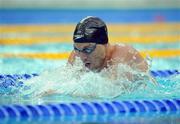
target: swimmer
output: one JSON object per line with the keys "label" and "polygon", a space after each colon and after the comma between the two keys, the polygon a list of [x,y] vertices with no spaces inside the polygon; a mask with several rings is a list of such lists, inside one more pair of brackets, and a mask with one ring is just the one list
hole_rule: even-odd
{"label": "swimmer", "polygon": [[[86,68],[91,71],[95,72],[99,72],[103,70],[104,69],[108,70],[108,68],[111,68],[107,76],[111,78],[110,79],[116,80],[117,78],[117,68],[118,64],[123,64],[127,65],[133,69],[133,70],[137,70],[144,73],[148,72],[148,65],[146,61],[140,54],[137,50],[130,46],[125,44],[117,44],[111,45],[108,40],[108,36],[107,27],[105,23],[100,18],[96,17],[88,16],[80,21],[75,28],[74,34],[73,37],[74,44],[73,45],[74,49],[71,53],[68,59],[68,64],[72,65],[76,63],[75,62],[76,58],[80,58]],[[124,75],[126,75],[128,80],[133,81],[140,79],[136,77],[130,72],[128,72]],[[41,96],[46,96],[57,92],[53,90],[50,90],[42,94],[39,95]],[[143,78],[143,75],[142,77],[139,78]]]}
{"label": "swimmer", "polygon": [[129,66],[133,69],[139,70],[142,72],[147,72],[148,70],[148,65],[144,58],[143,58],[137,50],[132,47],[128,45],[122,44],[117,44],[111,45],[108,40],[108,34],[107,27],[104,21],[97,17],[89,16],[80,21],[76,26],[74,32],[73,39],[74,43],[73,45],[74,49],[71,53],[68,59],[68,63],[73,64],[77,56],[78,57],[82,60],[82,61],[85,67],[86,67],[90,70],[97,72],[101,71],[102,69],[107,68],[112,66],[116,67],[119,63],[125,64]]}

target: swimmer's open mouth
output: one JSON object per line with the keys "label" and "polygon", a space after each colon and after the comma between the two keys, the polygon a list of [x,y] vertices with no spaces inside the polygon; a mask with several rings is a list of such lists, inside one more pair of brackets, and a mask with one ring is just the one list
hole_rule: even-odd
{"label": "swimmer's open mouth", "polygon": [[90,67],[91,63],[87,63],[89,62],[85,63],[86,68],[87,67]]}

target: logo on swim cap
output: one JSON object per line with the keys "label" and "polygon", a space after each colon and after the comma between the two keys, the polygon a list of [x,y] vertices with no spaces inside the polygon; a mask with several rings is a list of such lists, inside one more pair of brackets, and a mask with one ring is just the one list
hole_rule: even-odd
{"label": "logo on swim cap", "polygon": [[77,25],[75,29],[73,38],[74,42],[79,43],[84,43],[91,42],[99,44],[104,44],[108,43],[108,37],[106,24],[99,18],[97,17],[89,16],[85,18],[80,21]]}
{"label": "logo on swim cap", "polygon": [[84,37],[84,35],[74,35],[74,39],[77,40]]}

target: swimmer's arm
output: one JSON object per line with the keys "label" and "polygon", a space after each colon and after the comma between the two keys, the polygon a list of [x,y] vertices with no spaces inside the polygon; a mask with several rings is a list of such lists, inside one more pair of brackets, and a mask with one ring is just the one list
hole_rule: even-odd
{"label": "swimmer's arm", "polygon": [[115,49],[115,51],[112,56],[112,65],[118,65],[120,63],[127,65],[128,65],[133,69],[137,69],[141,71],[146,72],[148,69],[148,65],[146,61],[140,54],[137,50],[132,47],[127,45],[128,46],[121,47],[121,48],[117,46]]}
{"label": "swimmer's arm", "polygon": [[[121,63],[126,65],[126,64],[130,66],[131,68],[141,72],[148,73],[149,69],[148,71],[148,65],[144,58],[142,57],[138,51],[131,47],[127,46],[124,50],[125,50],[124,53],[124,59],[122,54],[121,56],[122,51],[118,51],[118,50],[116,51],[112,58],[113,59],[111,63],[111,66],[112,64],[113,68],[111,68],[111,79],[117,79],[118,77],[117,72],[118,64]],[[131,81],[137,80],[131,72],[126,72],[125,74],[128,80]],[[158,83],[151,77],[149,77],[155,85],[156,84]]]}
{"label": "swimmer's arm", "polygon": [[147,72],[148,70],[148,65],[146,61],[137,50],[132,47],[128,46],[127,49],[128,53],[127,51],[127,57],[126,55],[125,61],[129,66],[133,68],[143,72]]}
{"label": "swimmer's arm", "polygon": [[[128,52],[127,57],[128,59],[126,60],[129,60],[129,65],[133,68],[138,70],[142,72],[148,73],[149,72],[148,63],[147,62],[141,55],[137,50],[131,47],[130,46]],[[158,84],[154,78],[153,77],[149,77],[149,78],[154,84]],[[131,77],[131,74],[128,75]]]}
{"label": "swimmer's arm", "polygon": [[[115,80],[117,77],[117,67],[119,63],[126,64],[124,65],[128,65],[133,69],[140,70],[142,72],[147,72],[148,68],[148,66],[146,62],[143,57],[142,57],[138,51],[133,48],[129,46],[125,46],[125,47],[122,48],[124,49],[116,49],[116,53],[115,51],[112,56],[112,60],[111,64],[112,64],[114,69],[111,70],[114,70],[110,73],[112,73],[112,76]],[[128,72],[127,71],[126,76],[127,78],[132,81],[133,80],[133,76],[132,73]]]}

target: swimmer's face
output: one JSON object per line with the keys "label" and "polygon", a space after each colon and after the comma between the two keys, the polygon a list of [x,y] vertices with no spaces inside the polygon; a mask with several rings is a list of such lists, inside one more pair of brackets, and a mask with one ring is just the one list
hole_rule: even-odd
{"label": "swimmer's face", "polygon": [[79,57],[80,57],[83,62],[85,66],[91,70],[99,70],[103,65],[105,59],[106,53],[106,45],[97,44],[93,43],[74,43],[74,48],[75,54]]}

